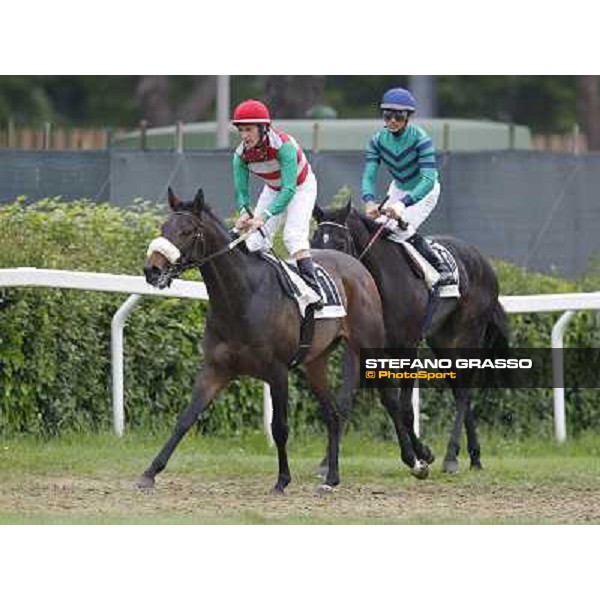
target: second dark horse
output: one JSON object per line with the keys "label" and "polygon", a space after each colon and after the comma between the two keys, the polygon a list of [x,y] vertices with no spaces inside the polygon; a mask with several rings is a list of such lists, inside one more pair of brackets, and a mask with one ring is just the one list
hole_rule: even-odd
{"label": "second dark horse", "polygon": [[[427,342],[435,353],[447,349],[505,349],[508,344],[508,330],[507,317],[498,299],[499,290],[496,275],[490,264],[474,246],[452,237],[435,236],[434,240],[441,243],[452,252],[458,266],[460,277],[460,298],[441,298],[426,334]],[[375,279],[383,304],[387,348],[416,348],[423,332],[429,295],[424,282],[411,266],[401,245],[379,237],[370,247],[361,259]],[[313,248],[334,248],[358,257],[366,248],[380,225],[358,213],[349,203],[345,208],[324,210],[316,206],[313,214],[319,225],[312,242]],[[455,417],[442,468],[447,473],[457,472],[462,424],[465,423],[468,448],[472,468],[481,469],[480,450],[468,387],[459,387],[455,384],[452,388],[456,403]],[[401,404],[406,415],[405,424],[411,423],[412,379],[401,387]],[[416,457],[426,459],[419,441],[412,431]]]}

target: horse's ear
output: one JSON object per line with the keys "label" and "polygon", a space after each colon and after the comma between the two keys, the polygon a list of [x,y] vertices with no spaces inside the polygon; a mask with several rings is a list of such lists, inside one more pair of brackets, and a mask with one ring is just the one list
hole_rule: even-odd
{"label": "horse's ear", "polygon": [[341,218],[342,218],[345,222],[348,217],[352,208],[352,201],[350,197],[345,207],[341,209],[340,213],[339,214]]}
{"label": "horse's ear", "polygon": [[181,208],[182,204],[181,200],[177,197],[170,186],[168,188],[168,202],[172,210],[175,211],[179,210]]}
{"label": "horse's ear", "polygon": [[199,188],[194,198],[192,207],[193,211],[199,214],[204,210],[205,204],[204,193],[202,188]]}
{"label": "horse's ear", "polygon": [[323,211],[319,205],[315,203],[313,210],[313,216],[317,222],[318,223],[319,223],[323,220],[324,216],[324,212]]}

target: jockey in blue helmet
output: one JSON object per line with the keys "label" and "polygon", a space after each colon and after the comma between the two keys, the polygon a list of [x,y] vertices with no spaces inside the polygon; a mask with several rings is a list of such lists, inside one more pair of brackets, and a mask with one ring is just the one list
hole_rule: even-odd
{"label": "jockey in blue helmet", "polygon": [[[436,206],[440,192],[433,142],[424,130],[409,121],[418,106],[414,96],[405,88],[392,88],[384,93],[380,106],[385,127],[375,133],[368,144],[361,188],[366,215],[372,218],[385,220],[385,215],[392,218],[388,226],[396,233],[396,237],[410,243],[432,266],[440,276],[436,284],[442,286],[455,283],[449,266],[431,247],[426,239],[417,233],[417,229],[425,220]],[[388,199],[382,210],[384,215],[380,214],[375,198],[375,185],[377,172],[382,161],[392,178],[388,191]],[[405,230],[399,229],[397,222],[400,217],[409,227]]]}

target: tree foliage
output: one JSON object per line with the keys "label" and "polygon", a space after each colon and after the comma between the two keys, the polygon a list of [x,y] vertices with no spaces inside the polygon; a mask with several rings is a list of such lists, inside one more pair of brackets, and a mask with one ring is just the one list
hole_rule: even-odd
{"label": "tree foliage", "polygon": [[[142,119],[146,119],[153,125],[171,124],[178,119],[190,122],[215,118],[215,76],[147,76],[0,76],[0,121],[11,119],[17,123],[34,125],[44,120],[51,120],[58,124],[133,127]],[[598,113],[598,81],[596,76],[482,76],[440,76],[436,78],[438,113],[442,117],[489,119],[524,124],[539,132],[565,132],[578,121],[587,132],[600,120]],[[305,116],[306,110],[315,104],[326,103],[335,108],[341,118],[362,118],[376,116],[379,99],[384,90],[395,85],[409,86],[411,80],[407,75],[303,76],[246,76],[231,76],[231,104],[248,97],[256,97],[269,101],[274,114],[280,118]]]}

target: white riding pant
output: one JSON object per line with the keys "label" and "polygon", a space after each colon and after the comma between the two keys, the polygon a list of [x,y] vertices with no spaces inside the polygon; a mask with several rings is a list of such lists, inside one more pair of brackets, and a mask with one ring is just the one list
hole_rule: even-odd
{"label": "white riding pant", "polygon": [[[396,211],[409,226],[405,231],[399,228],[395,220],[390,220],[387,227],[395,232],[396,236],[404,240],[410,238],[431,213],[437,204],[440,193],[440,184],[436,181],[432,189],[425,197],[415,204],[407,207],[402,203],[401,198],[405,196],[408,192],[400,188],[394,180],[388,188],[388,194],[389,198],[384,207],[393,207]],[[384,215],[377,218],[377,222],[383,222],[387,219]]]}
{"label": "white riding pant", "polygon": [[[265,234],[264,238],[259,231],[252,233],[245,242],[251,253],[259,250],[268,251],[272,246],[273,238],[280,225],[285,222],[283,233],[283,242],[290,255],[310,248],[309,241],[309,235],[310,223],[317,195],[317,183],[316,178],[311,171],[303,183],[298,187],[294,196],[283,212],[268,219],[262,229]],[[259,197],[255,210],[255,216],[264,216],[264,212],[279,193],[265,185]]]}

